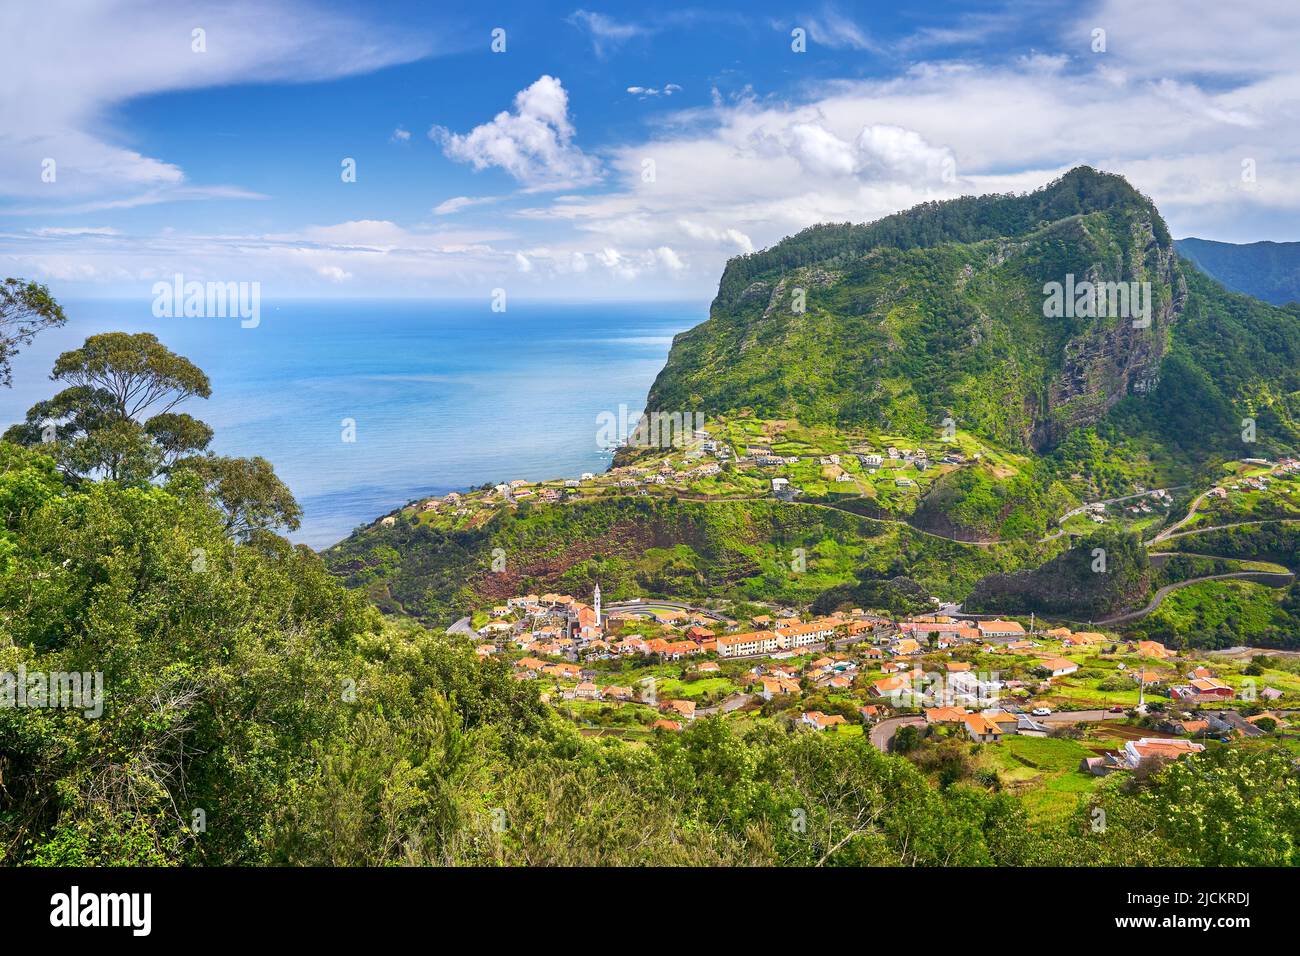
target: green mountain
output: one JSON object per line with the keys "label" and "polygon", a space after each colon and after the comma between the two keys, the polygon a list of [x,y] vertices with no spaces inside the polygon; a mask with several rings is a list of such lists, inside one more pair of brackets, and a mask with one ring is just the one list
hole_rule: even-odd
{"label": "green mountain", "polygon": [[[960,601],[983,576],[1039,567],[1070,546],[1056,521],[1086,501],[1130,495],[1138,487],[1202,487],[1223,461],[1300,447],[1300,306],[1281,308],[1230,290],[1180,260],[1159,211],[1122,178],[1081,166],[1037,192],[929,203],[870,224],[819,225],[727,265],[707,321],[677,337],[645,405],[652,412],[750,421],[754,431],[732,442],[740,455],[777,424],[837,434],[844,457],[852,448],[925,443],[967,453],[931,470],[884,471],[886,483],[832,472],[828,455],[798,458],[805,486],[833,489],[790,501],[774,500],[761,466],[722,462],[717,494],[677,483],[679,491],[630,480],[560,503],[533,506],[477,495],[469,507],[437,517],[413,504],[325,552],[327,564],[386,610],[441,621],[528,590],[588,591],[597,580],[610,597],[645,594],[829,604],[841,599],[903,607],[922,589]],[[1052,588],[1074,565],[1068,562],[1035,577],[992,581],[984,588],[992,605]],[[627,448],[615,459],[620,475],[677,473],[663,448]],[[1074,607],[1117,607],[1146,586],[1140,573],[1122,587],[1071,596]],[[807,556],[808,569],[790,570],[794,552]],[[948,431],[959,433],[959,444],[939,445]]]}
{"label": "green mountain", "polygon": [[1228,288],[1278,305],[1300,301],[1300,242],[1277,242],[1265,241],[1237,244],[1190,237],[1175,241],[1176,252]]}
{"label": "green mountain", "polygon": [[[929,203],[870,224],[814,226],[766,250],[730,261],[706,323],[679,335],[646,403],[650,410],[720,413],[746,409],[765,417],[874,427],[892,434],[933,435],[946,421],[1011,449],[1051,451],[1080,428],[1119,423],[1124,433],[1167,445],[1167,455],[1191,449],[1194,458],[1238,444],[1241,416],[1267,416],[1273,440],[1289,444],[1297,438],[1300,336],[1296,315],[1228,292],[1216,283],[1179,266],[1170,234],[1155,207],[1122,178],[1081,166],[1035,193]],[[1146,314],[1135,319],[1136,301],[1119,317],[1121,302],[1099,296],[1091,308],[1056,308],[1047,291],[1054,282],[1067,290],[1085,282],[1134,283]]]}

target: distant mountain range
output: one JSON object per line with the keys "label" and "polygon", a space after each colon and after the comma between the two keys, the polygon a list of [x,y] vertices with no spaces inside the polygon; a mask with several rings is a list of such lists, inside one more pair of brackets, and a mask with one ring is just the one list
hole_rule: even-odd
{"label": "distant mountain range", "polygon": [[1279,242],[1265,241],[1237,244],[1190,237],[1175,241],[1175,247],[1180,256],[1192,263],[1230,289],[1278,305],[1300,301],[1300,242]]}

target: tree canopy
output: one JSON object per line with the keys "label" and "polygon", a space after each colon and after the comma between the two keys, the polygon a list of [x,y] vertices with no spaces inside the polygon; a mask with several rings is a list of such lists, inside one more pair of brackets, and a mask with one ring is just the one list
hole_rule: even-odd
{"label": "tree canopy", "polygon": [[45,329],[63,325],[66,321],[66,315],[44,285],[16,278],[6,278],[0,284],[0,382],[8,388],[12,383],[11,361],[21,347],[30,344],[36,334]]}

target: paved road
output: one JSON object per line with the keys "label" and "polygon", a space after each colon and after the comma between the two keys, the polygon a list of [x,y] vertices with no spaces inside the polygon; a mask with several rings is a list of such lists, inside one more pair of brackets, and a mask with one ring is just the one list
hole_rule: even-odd
{"label": "paved road", "polygon": [[1243,571],[1198,577],[1177,582],[1164,586],[1157,591],[1148,605],[1140,610],[1096,621],[1096,625],[1111,625],[1125,622],[1146,616],[1155,610],[1169,593],[1183,587],[1205,581],[1244,578],[1272,587],[1287,587],[1296,576],[1290,572],[1282,573]]}
{"label": "paved road", "polygon": [[1215,488],[1210,488],[1195,497],[1190,504],[1186,515],[1177,522],[1159,532],[1147,544],[1153,544],[1158,543],[1174,536],[1178,529],[1194,518],[1201,503]]}
{"label": "paved road", "polygon": [[[1300,519],[1292,518],[1276,518],[1272,519],[1263,519],[1229,523],[1192,529],[1187,531],[1170,534],[1158,541],[1166,541],[1181,537],[1200,534],[1213,531],[1245,526],[1254,526],[1279,523],[1300,523]],[[1156,544],[1158,539],[1153,539],[1149,544]]]}
{"label": "paved road", "polygon": [[1082,513],[1092,505],[1099,504],[1103,506],[1139,498],[1145,498],[1157,491],[1171,492],[1185,488],[1187,486],[1173,486],[1163,489],[1153,489],[1123,496],[1086,503],[1068,511],[1057,519],[1058,531],[1039,539],[1039,543],[1045,543],[1056,539],[1067,532],[1061,525],[1070,518]]}
{"label": "paved road", "polygon": [[[894,736],[902,726],[922,726],[926,723],[922,716],[904,716],[882,720],[870,729],[870,742],[880,751],[887,752]],[[1033,717],[1035,721],[1048,725],[1066,725],[1081,722],[1097,722],[1110,719],[1122,719],[1123,715],[1109,713],[1107,710],[1085,710],[1081,711],[1060,711],[1044,717]]]}
{"label": "paved road", "polygon": [[897,730],[904,726],[923,726],[925,722],[924,718],[919,716],[906,716],[904,717],[888,718],[877,723],[870,730],[870,740],[873,745],[882,752],[888,752],[890,744]]}
{"label": "paved road", "polygon": [[460,619],[447,628],[446,633],[451,634],[461,634],[473,636],[475,633],[470,626],[470,617],[467,616]]}
{"label": "paved road", "polygon": [[701,708],[697,710],[697,716],[703,716],[729,713],[746,705],[756,695],[743,693],[739,693],[726,698],[717,705],[709,708]]}
{"label": "paved road", "polygon": [[[1193,534],[1243,525],[1266,524],[1289,519],[1270,519],[1232,523],[1204,528],[1198,528],[1183,533],[1178,530],[1194,518],[1202,501],[1215,490],[1215,486],[1201,493],[1190,504],[1187,514],[1175,524],[1166,528],[1146,543],[1150,545],[1187,534]],[[1278,473],[1279,465],[1273,465],[1269,471],[1270,475]]]}

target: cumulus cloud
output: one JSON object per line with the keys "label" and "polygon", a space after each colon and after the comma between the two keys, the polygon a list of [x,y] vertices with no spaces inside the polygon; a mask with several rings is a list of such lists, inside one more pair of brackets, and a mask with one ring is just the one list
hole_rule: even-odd
{"label": "cumulus cloud", "polygon": [[868,172],[885,171],[903,179],[933,180],[942,176],[946,169],[955,167],[955,161],[949,148],[932,146],[916,131],[886,124],[865,126],[855,142],[862,169]]}
{"label": "cumulus cloud", "polygon": [[411,137],[411,132],[399,126],[391,133],[390,141],[396,143],[406,143],[410,141]]}
{"label": "cumulus cloud", "polygon": [[787,131],[787,149],[805,170],[817,175],[852,176],[858,167],[858,158],[852,145],[846,142],[817,123],[794,123]]}
{"label": "cumulus cloud", "polygon": [[597,164],[572,143],[574,130],[568,116],[568,96],[560,80],[544,74],[530,86],[515,95],[513,111],[501,111],[492,120],[462,135],[435,125],[428,135],[441,145],[445,155],[454,161],[468,163],[477,170],[498,167],[529,188],[563,188],[596,180]]}
{"label": "cumulus cloud", "polygon": [[756,146],[771,155],[775,143],[797,161],[805,172],[822,177],[842,177],[859,176],[906,181],[938,181],[947,170],[955,169],[955,161],[949,148],[931,145],[917,131],[890,124],[871,124],[864,126],[850,141],[827,129],[819,119],[792,123],[777,137],[761,131],[755,136]]}
{"label": "cumulus cloud", "polygon": [[685,265],[675,251],[671,248],[667,246],[661,246],[654,250],[655,257],[660,264],[671,272],[679,272],[685,269]]}

